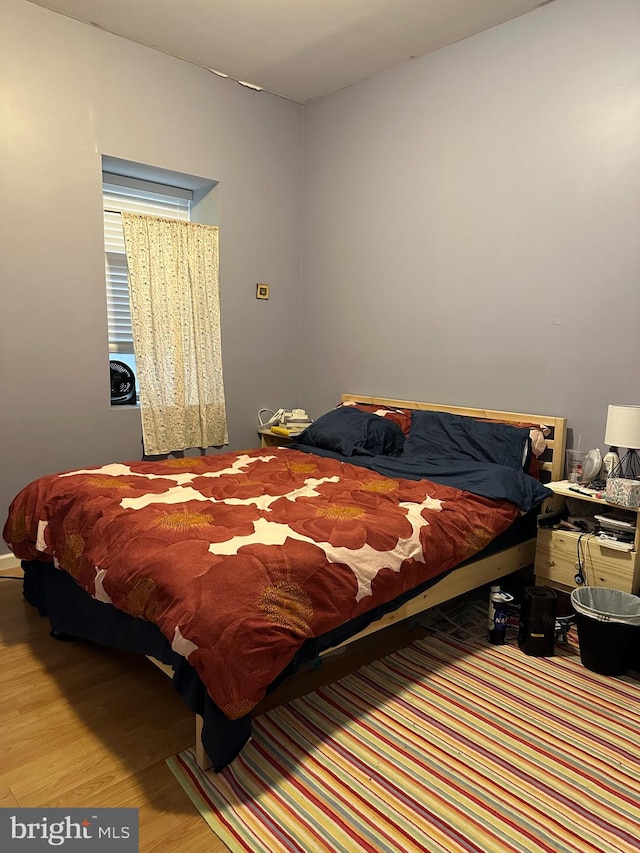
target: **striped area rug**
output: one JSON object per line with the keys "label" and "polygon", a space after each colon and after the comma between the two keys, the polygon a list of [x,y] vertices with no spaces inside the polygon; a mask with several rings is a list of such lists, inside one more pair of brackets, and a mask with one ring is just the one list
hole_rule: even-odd
{"label": "striped area rug", "polygon": [[170,767],[206,820],[231,851],[317,853],[343,851],[371,851],[447,853],[537,851],[548,853],[623,853],[640,850],[640,681],[630,675],[612,679],[584,669],[573,647],[549,659],[526,657],[513,642],[498,648],[482,641],[468,644],[443,635],[426,638],[331,685],[270,712],[254,721],[254,737],[231,767],[218,774],[199,772],[189,751],[168,760]]}

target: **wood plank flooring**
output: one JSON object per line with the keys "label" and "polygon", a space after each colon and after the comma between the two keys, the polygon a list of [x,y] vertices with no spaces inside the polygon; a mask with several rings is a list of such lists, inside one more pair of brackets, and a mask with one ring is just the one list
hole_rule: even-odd
{"label": "wood plank flooring", "polygon": [[[22,582],[2,577],[0,571],[0,648],[2,656],[0,683],[0,807],[134,807],[139,808],[141,853],[156,851],[226,853],[228,847],[214,835],[166,766],[165,759],[194,743],[194,719],[166,676],[145,659],[79,641],[63,642],[49,637],[49,622],[22,598]],[[338,654],[335,659],[286,683],[260,706],[260,711],[310,690],[318,684],[328,682],[427,633],[422,629],[399,624]],[[3,574],[21,574],[17,568]]]}
{"label": "wood plank flooring", "polygon": [[0,577],[0,646],[2,657],[0,684],[0,806],[45,807],[134,807],[139,809],[141,853],[156,851],[227,853],[227,847],[213,834],[164,762],[167,757],[193,744],[195,719],[172,688],[169,679],[145,659],[81,642],[62,642],[49,637],[49,623],[22,599],[21,582]]}

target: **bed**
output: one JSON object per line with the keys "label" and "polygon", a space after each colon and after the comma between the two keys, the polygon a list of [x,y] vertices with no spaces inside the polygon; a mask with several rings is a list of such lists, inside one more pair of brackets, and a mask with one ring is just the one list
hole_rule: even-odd
{"label": "bed", "polygon": [[308,662],[357,639],[533,563],[537,512],[551,494],[543,482],[562,477],[566,423],[565,418],[448,406],[345,394],[338,406],[320,418],[291,445],[206,456],[112,464],[43,477],[25,487],[11,505],[3,536],[24,567],[24,595],[51,623],[53,636],[76,637],[146,655],[171,676],[174,686],[196,716],[196,751],[199,764],[219,770],[233,759],[250,736],[252,712],[266,694]]}

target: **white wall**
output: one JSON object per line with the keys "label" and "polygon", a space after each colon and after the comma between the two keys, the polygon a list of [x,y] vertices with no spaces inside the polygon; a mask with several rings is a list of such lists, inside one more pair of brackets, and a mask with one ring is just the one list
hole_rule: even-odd
{"label": "white wall", "polygon": [[[21,487],[39,475],[116,460],[141,458],[139,411],[109,406],[100,155],[104,154],[216,180],[220,215],[222,343],[231,448],[256,446],[256,412],[259,407],[297,406],[299,386],[298,356],[300,251],[299,231],[302,107],[265,93],[257,93],[183,62],[20,0],[3,0],[0,16],[0,67],[2,94],[0,256],[0,526],[6,516],[6,506]],[[256,282],[270,282],[272,298],[267,302],[255,298]]]}
{"label": "white wall", "polygon": [[333,405],[342,391],[563,415],[584,447],[603,446],[607,404],[640,402],[640,4],[637,0],[559,0],[539,10],[308,105],[305,111],[301,402],[316,414]]}

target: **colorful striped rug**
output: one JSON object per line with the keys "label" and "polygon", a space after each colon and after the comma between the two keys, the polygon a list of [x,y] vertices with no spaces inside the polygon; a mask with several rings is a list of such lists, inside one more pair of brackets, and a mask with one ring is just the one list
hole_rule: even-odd
{"label": "colorful striped rug", "polygon": [[526,657],[514,643],[496,647],[482,641],[468,644],[447,636],[426,638],[331,685],[270,712],[254,721],[254,737],[234,763],[219,774],[199,772],[189,750],[169,760],[168,764],[206,820],[231,851],[313,853],[347,851],[519,853],[523,851],[617,853],[640,850],[640,680],[629,675],[617,679],[598,675],[583,668],[574,646],[549,659]]}

